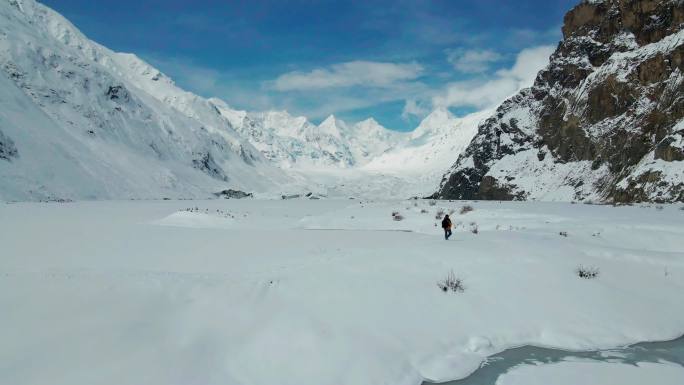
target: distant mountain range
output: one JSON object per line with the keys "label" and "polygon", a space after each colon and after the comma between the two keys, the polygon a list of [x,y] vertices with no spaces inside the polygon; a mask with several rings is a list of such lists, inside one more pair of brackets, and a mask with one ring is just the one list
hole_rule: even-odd
{"label": "distant mountain range", "polygon": [[116,53],[88,39],[60,14],[33,0],[7,0],[0,3],[0,200],[208,198],[223,190],[239,190],[265,197],[313,193],[329,196],[409,197],[430,195],[440,186],[434,197],[470,199],[629,200],[682,201],[683,161],[682,9],[681,1],[584,1],[566,16],[563,41],[551,59],[551,64],[538,75],[535,85],[503,103],[496,111],[485,111],[458,118],[445,109],[434,110],[413,132],[403,133],[386,129],[372,118],[350,125],[331,115],[319,125],[284,111],[251,112],[236,110],[218,98],[207,99],[178,88],[170,78],[132,54]]}

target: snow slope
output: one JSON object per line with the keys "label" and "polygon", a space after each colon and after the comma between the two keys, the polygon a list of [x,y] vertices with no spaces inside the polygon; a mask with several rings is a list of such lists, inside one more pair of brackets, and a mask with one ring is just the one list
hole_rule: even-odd
{"label": "snow slope", "polygon": [[474,134],[477,124],[487,113],[457,119],[445,110],[434,111],[413,133],[402,133],[386,129],[372,118],[350,125],[332,115],[316,126],[304,117],[291,115],[285,111],[246,112],[233,109],[219,98],[206,99],[178,88],[170,78],[132,54],[116,53],[89,40],[62,16],[33,0],[13,1],[0,3],[0,119],[4,123],[0,128],[0,200],[145,198],[186,198],[209,197],[212,193],[230,188],[259,193],[264,196],[313,191],[332,196],[404,197],[431,193],[450,163],[457,157]]}
{"label": "snow slope", "polygon": [[[624,207],[516,202],[475,202],[473,212],[458,214],[464,202],[393,201],[375,202],[342,200],[282,201],[252,200],[0,204],[0,308],[12,310],[0,312],[0,383],[18,385],[41,384],[298,384],[369,384],[418,385],[425,379],[441,381],[463,377],[477,369],[485,357],[508,348],[529,344],[575,350],[609,348],[646,340],[672,339],[684,333],[684,308],[680,306],[684,280],[684,229],[680,207]],[[449,242],[443,240],[434,215],[439,210],[451,211],[456,231]],[[442,293],[435,284],[452,270],[466,285],[463,293]],[[578,278],[575,271],[579,265],[598,267],[599,277],[589,280]],[[631,374],[649,380],[657,371],[646,369]],[[391,211],[399,211],[406,219],[392,221]],[[559,376],[576,375],[559,367]]]}
{"label": "snow slope", "polygon": [[82,199],[188,197],[208,197],[212,193],[229,187],[258,192],[267,192],[291,181],[230,127],[209,101],[178,89],[171,80],[133,55],[115,53],[89,40],[62,16],[32,0],[14,0],[0,2],[0,112],[2,147],[11,147],[10,155],[0,157],[0,198],[5,200],[59,198]]}
{"label": "snow slope", "polygon": [[[428,196],[439,183],[445,171],[467,146],[477,130],[478,124],[489,115],[489,110],[460,117],[455,117],[447,110],[439,109],[427,116],[413,132],[405,133],[390,133],[371,119],[356,124],[350,127],[335,118],[335,126],[344,127],[340,132],[348,137],[352,156],[363,161],[354,166],[346,167],[333,167],[329,165],[320,167],[299,167],[294,169],[310,182],[309,189],[330,197],[353,197],[387,199]],[[328,132],[337,132],[330,129],[332,117],[323,122],[328,126]],[[362,151],[360,155],[354,155],[354,149]]]}
{"label": "snow slope", "polygon": [[416,195],[427,196],[431,192],[426,187],[439,185],[441,179],[444,173],[466,148],[477,132],[479,123],[488,117],[492,111],[485,110],[458,118],[445,109],[437,109],[426,117],[404,142],[392,149],[376,157],[363,167],[364,170],[391,173],[395,175],[406,177],[412,185],[424,187]]}
{"label": "snow slope", "polygon": [[210,100],[221,113],[241,135],[262,152],[264,156],[282,168],[294,168],[302,170],[315,170],[355,168],[364,164],[374,157],[381,154],[400,143],[408,135],[387,129],[372,118],[350,125],[331,115],[318,125],[313,124],[306,118],[302,116],[295,117],[284,111],[248,112],[231,109],[225,102],[215,98]]}

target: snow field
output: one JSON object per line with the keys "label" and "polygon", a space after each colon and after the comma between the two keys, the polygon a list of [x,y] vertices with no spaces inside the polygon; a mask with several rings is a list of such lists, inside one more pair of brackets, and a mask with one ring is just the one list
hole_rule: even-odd
{"label": "snow field", "polygon": [[[443,381],[463,377],[476,370],[485,357],[510,347],[530,344],[576,350],[614,347],[639,341],[672,339],[684,333],[684,308],[680,307],[684,278],[684,213],[676,206],[620,207],[551,203],[447,202],[330,200],[218,200],[210,201],[145,201],[0,204],[0,308],[9,310],[0,314],[0,384],[112,384],[131,383],[162,384],[418,384],[423,380]],[[464,293],[442,293],[436,284],[452,270],[464,283]],[[444,241],[435,214],[443,208],[457,225],[451,241]],[[599,277],[581,280],[574,271],[580,265],[597,267]],[[393,221],[392,211],[399,211],[405,219]],[[463,205],[471,205],[475,210],[460,215]],[[479,227],[477,235],[470,231],[471,222]],[[195,206],[199,212],[184,211]]]}

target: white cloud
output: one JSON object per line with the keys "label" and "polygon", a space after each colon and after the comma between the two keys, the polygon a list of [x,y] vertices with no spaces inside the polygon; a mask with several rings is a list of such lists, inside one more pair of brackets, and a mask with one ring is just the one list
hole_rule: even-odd
{"label": "white cloud", "polygon": [[423,103],[417,100],[413,99],[406,100],[401,116],[405,120],[410,120],[411,117],[415,117],[422,118],[428,115],[430,111],[429,107]]}
{"label": "white cloud", "polygon": [[221,85],[223,80],[223,76],[221,72],[215,69],[196,64],[193,60],[180,57],[175,57],[171,58],[152,53],[145,53],[144,59],[170,77],[182,88],[201,95],[208,97],[216,96],[221,90]]}
{"label": "white cloud", "polygon": [[451,50],[447,51],[447,60],[451,63],[457,71],[465,73],[479,73],[486,72],[489,68],[490,64],[501,60],[502,56],[498,53],[494,51],[485,49],[487,50],[469,50],[465,51],[457,50]]}
{"label": "white cloud", "polygon": [[423,69],[418,63],[405,63],[401,64],[382,62],[360,61],[351,61],[332,65],[327,68],[321,68],[306,72],[294,71],[282,75],[272,82],[272,88],[279,91],[288,91],[348,87],[354,86],[373,87],[389,87],[399,82],[414,80],[421,76]]}
{"label": "white cloud", "polygon": [[513,66],[509,69],[497,71],[495,75],[489,79],[464,81],[449,83],[447,87],[432,98],[433,107],[465,107],[486,108],[493,107],[523,88],[531,86],[539,70],[543,69],[549,63],[549,57],[554,50],[555,46],[540,46],[523,50],[519,53]]}

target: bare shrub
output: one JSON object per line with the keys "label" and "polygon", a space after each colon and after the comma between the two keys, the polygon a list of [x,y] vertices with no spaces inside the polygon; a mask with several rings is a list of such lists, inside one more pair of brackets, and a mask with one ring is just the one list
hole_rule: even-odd
{"label": "bare shrub", "polygon": [[446,292],[450,291],[455,292],[464,292],[465,288],[462,279],[456,277],[452,269],[445,278],[437,282],[437,285],[441,291]]}
{"label": "bare shrub", "polygon": [[432,200],[428,202],[429,206],[436,206],[436,201]]}
{"label": "bare shrub", "polygon": [[599,273],[599,269],[597,267],[585,266],[581,265],[576,269],[576,273],[580,278],[587,279],[593,279],[598,277]]}
{"label": "bare shrub", "polygon": [[474,210],[474,208],[473,207],[469,205],[465,205],[460,209],[460,213],[461,215],[465,214]]}
{"label": "bare shrub", "polygon": [[471,222],[470,225],[470,229],[471,233],[475,234],[479,234],[479,230],[478,226],[475,222]]}
{"label": "bare shrub", "polygon": [[435,219],[439,219],[438,220],[442,219],[445,214],[445,213],[444,209],[439,209],[436,214]]}
{"label": "bare shrub", "polygon": [[429,213],[428,212],[428,210],[426,209],[421,209],[420,213],[423,214]]}
{"label": "bare shrub", "polygon": [[392,213],[393,220],[396,221],[401,221],[405,218],[398,212],[396,211]]}
{"label": "bare shrub", "polygon": [[399,212],[398,211],[393,211],[391,215],[393,216],[391,217],[396,217],[394,216],[399,215]]}
{"label": "bare shrub", "polygon": [[200,213],[208,215],[212,215],[224,218],[235,218],[235,216],[229,212],[224,210],[216,209],[215,211],[208,209],[201,209],[197,207],[192,207],[184,209],[179,211],[183,211],[193,213]]}
{"label": "bare shrub", "polygon": [[561,231],[560,233],[559,231],[559,235],[564,237],[568,237],[568,233],[565,231]]}

